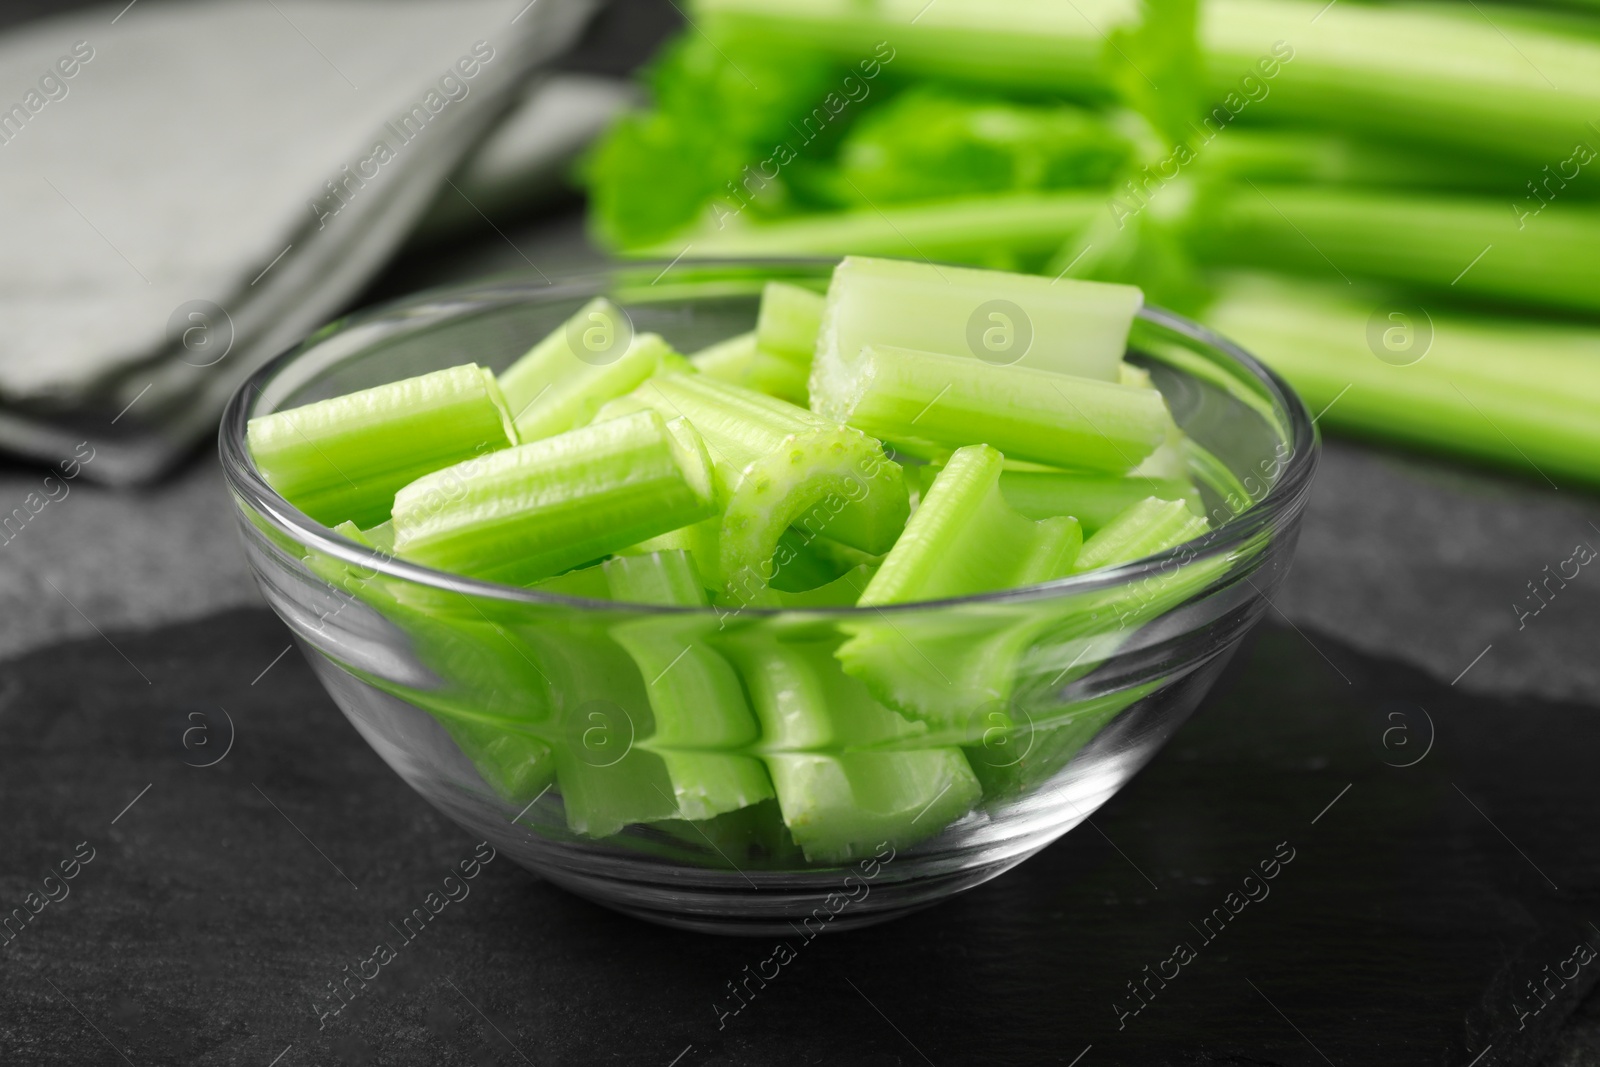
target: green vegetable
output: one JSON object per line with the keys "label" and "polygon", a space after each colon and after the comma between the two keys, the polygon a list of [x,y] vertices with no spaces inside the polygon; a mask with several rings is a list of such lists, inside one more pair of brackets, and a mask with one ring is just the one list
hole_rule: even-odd
{"label": "green vegetable", "polygon": [[1146,557],[1198,536],[1208,528],[1206,518],[1196,514],[1187,501],[1161,499],[1152,497],[1133,505],[1118,515],[1083,543],[1075,564],[1075,571],[1084,572]]}
{"label": "green vegetable", "polygon": [[1220,330],[1259,353],[1299,391],[1324,426],[1486,461],[1538,478],[1600,485],[1600,419],[1600,327],[1494,318],[1436,309],[1422,312],[1405,299],[1379,293],[1352,299],[1344,286],[1326,287],[1284,279],[1230,278],[1207,314]]}
{"label": "green vegetable", "polygon": [[1132,287],[1066,280],[1055,282],[1037,277],[849,255],[834,269],[810,386],[820,413],[841,420],[852,367],[865,346],[896,347],[963,357],[995,365],[1020,366],[1114,383],[1132,322],[1143,296]]}
{"label": "green vegetable", "polygon": [[751,331],[708,347],[690,357],[690,362],[695,368],[708,377],[738,385],[802,406],[808,403],[809,358],[804,364],[758,347],[755,332]]}
{"label": "green vegetable", "polygon": [[1002,472],[999,485],[1006,502],[1023,515],[1036,520],[1057,515],[1070,515],[1078,519],[1087,536],[1097,531],[1126,509],[1147,498],[1184,501],[1192,510],[1200,510],[1199,493],[1190,481],[1180,478],[1167,479],[1129,476],[1121,477],[1062,471],[1035,471],[1007,470]]}
{"label": "green vegetable", "polygon": [[684,417],[700,431],[711,457],[721,518],[716,530],[717,548],[713,551],[703,538],[692,550],[706,580],[736,595],[771,578],[770,564],[780,538],[791,525],[871,553],[887,551],[903,528],[910,506],[899,466],[886,458],[876,440],[783,401],[701,375],[666,375],[648,380],[623,402],[656,410],[666,417]]}
{"label": "green vegetable", "polygon": [[657,534],[713,514],[711,467],[698,434],[682,419],[669,424],[653,412],[643,412],[481,457],[425,476],[400,490],[394,502],[395,552],[403,558],[459,573],[518,584],[545,577]]}
{"label": "green vegetable", "polygon": [[248,424],[247,443],[257,468],[272,487],[312,518],[329,526],[348,520],[365,527],[387,519],[397,489],[430,472],[516,443],[511,420],[492,373],[477,365],[467,364],[254,418]]}
{"label": "green vegetable", "polygon": [[1159,391],[1017,366],[997,366],[982,360],[868,344],[843,375],[817,378],[829,391],[818,391],[818,404],[829,413],[866,432],[891,441],[913,454],[929,456],[970,444],[987,443],[1018,459],[1122,474],[1139,466],[1166,438],[1172,420]]}
{"label": "green vegetable", "polygon": [[865,607],[919,600],[936,600],[1041,583],[1068,574],[1083,542],[1077,519],[1058,517],[1035,521],[1015,512],[1003,499],[999,485],[1004,457],[994,449],[982,443],[957,449],[932,483],[905,530],[858,601]]}
{"label": "green vegetable", "polygon": [[[760,737],[737,676],[723,657],[705,642],[718,628],[718,619],[708,614],[671,614],[620,623],[612,628],[612,637],[628,652],[645,680],[655,731],[638,745],[659,755],[667,767],[681,819],[704,820],[760,802],[774,795],[762,763],[749,756],[732,754],[749,749]],[[680,551],[617,557],[604,564],[605,576],[614,599],[636,603],[692,607],[708,607],[706,592],[689,556]]]}
{"label": "green vegetable", "polygon": [[781,282],[768,282],[763,289],[755,334],[758,345],[767,351],[782,356],[803,367],[810,368],[825,304],[824,297],[807,289]]}
{"label": "green vegetable", "polygon": [[933,835],[970,809],[981,789],[960,750],[951,747],[919,748],[914,745],[926,728],[906,721],[873,700],[861,684],[840,674],[832,654],[838,638],[786,634],[776,627],[752,627],[724,639],[723,648],[740,671],[762,728],[761,753],[775,787],[786,827],[811,862],[843,862],[871,853],[885,840],[898,848]]}
{"label": "green vegetable", "polygon": [[657,334],[634,334],[628,316],[605,298],[595,298],[498,376],[507,405],[513,414],[519,439],[526,443],[587,425],[604,403],[626,393],[659,369],[664,360],[673,352]]}

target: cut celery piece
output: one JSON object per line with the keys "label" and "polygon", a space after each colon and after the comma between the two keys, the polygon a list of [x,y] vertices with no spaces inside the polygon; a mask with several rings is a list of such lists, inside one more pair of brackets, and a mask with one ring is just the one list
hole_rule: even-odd
{"label": "cut celery piece", "polygon": [[803,406],[808,404],[809,358],[804,364],[758,347],[755,332],[750,332],[706,348],[690,357],[688,362],[704,375],[739,385]]}
{"label": "cut celery piece", "polygon": [[536,738],[515,732],[504,727],[445,714],[437,714],[436,718],[470,761],[486,784],[502,799],[519,805],[528,804],[542,795],[555,778],[555,764],[551,748]]}
{"label": "cut celery piece", "polygon": [[755,334],[760,348],[790,360],[809,371],[815,349],[825,303],[824,297],[810,290],[791,284],[776,281],[766,283],[762,294]]}
{"label": "cut celery piece", "polygon": [[1119,364],[1117,382],[1125,386],[1140,388],[1155,388],[1153,380],[1148,370],[1124,361]]}
{"label": "cut celery piece", "polygon": [[959,448],[936,477],[905,530],[859,600],[865,606],[947,598],[1035,584],[1063,576],[1070,571],[1083,539],[1078,520],[1062,516],[1036,521],[1021,515],[1006,503],[999,487],[1004,458],[996,449],[980,444]]}
{"label": "cut celery piece", "polygon": [[844,862],[872,852],[886,842],[898,848],[932,836],[969,810],[982,791],[963,754],[955,747],[915,748],[916,739],[927,732],[876,703],[861,684],[841,674],[833,657],[836,637],[784,640],[775,628],[749,628],[722,641],[743,678],[762,729],[761,755],[771,775],[786,826],[811,862]]}
{"label": "cut celery piece", "polygon": [[492,372],[473,364],[466,364],[255,418],[249,421],[246,440],[253,459],[265,480],[295,506],[316,520],[330,526],[348,519],[364,527],[387,519],[396,491],[427,473],[517,443],[512,421]]}
{"label": "cut celery piece", "polygon": [[[706,637],[720,628],[716,617],[699,614],[672,614],[620,623],[611,628],[614,639],[630,654],[644,679],[655,722],[654,733],[639,740],[640,747],[658,754],[666,765],[681,818],[695,822],[755,804],[774,795],[766,770],[756,758],[738,753],[751,749],[760,736],[737,675],[721,654],[706,644]],[[602,566],[613,598],[633,603],[696,607],[709,605],[701,579],[687,553],[680,551],[616,557]]]}
{"label": "cut celery piece", "polygon": [[1127,562],[1167,550],[1204,533],[1209,528],[1206,519],[1192,510],[1187,501],[1162,499],[1151,497],[1130,506],[1085,541],[1073,569],[1082,572]]}
{"label": "cut celery piece", "polygon": [[1067,471],[1027,471],[1005,470],[1000,477],[1000,489],[1007,503],[1029,518],[1040,519],[1057,515],[1070,515],[1078,519],[1087,536],[1100,529],[1127,509],[1148,498],[1182,501],[1198,514],[1201,506],[1198,490],[1188,480],[1100,475]]}
{"label": "cut celery piece", "polygon": [[601,564],[576,569],[531,583],[529,589],[557,595],[602,600],[611,600],[610,588]]}
{"label": "cut celery piece", "polygon": [[852,256],[845,258],[832,274],[810,383],[815,410],[841,421],[843,416],[829,406],[846,393],[852,365],[866,345],[889,346],[982,360],[991,365],[1013,365],[1115,383],[1133,319],[1144,299],[1135,287],[1062,278],[1055,281],[1036,276]]}
{"label": "cut celery piece", "polygon": [[714,559],[696,552],[696,561],[713,588],[741,588],[767,581],[778,540],[791,525],[807,536],[822,535],[869,553],[887,552],[904,526],[910,506],[900,467],[885,456],[879,442],[854,429],[831,422],[795,405],[701,375],[668,374],[649,380],[610,409],[619,412],[631,404],[649,407],[667,417],[685,417],[702,436],[712,461],[721,516]]}
{"label": "cut celery piece", "polygon": [[452,572],[522,585],[714,514],[711,468],[699,436],[681,419],[669,425],[655,412],[641,412],[479,458],[429,475],[401,489],[394,504],[395,551],[404,558]]}
{"label": "cut celery piece", "polygon": [[850,375],[829,378],[829,385],[839,390],[827,396],[816,394],[820,407],[853,426],[924,456],[966,445],[988,443],[1011,458],[1074,468],[1123,473],[1137,466],[1165,440],[1173,420],[1159,391],[1013,366],[995,366],[979,360],[869,344],[853,365]]}
{"label": "cut celery piece", "polygon": [[[539,343],[499,376],[499,380],[521,442],[526,443],[588,425],[603,404],[632,390],[676,355],[659,334],[632,334],[620,309],[599,297]],[[584,345],[585,337],[601,337],[610,339],[592,350]]]}

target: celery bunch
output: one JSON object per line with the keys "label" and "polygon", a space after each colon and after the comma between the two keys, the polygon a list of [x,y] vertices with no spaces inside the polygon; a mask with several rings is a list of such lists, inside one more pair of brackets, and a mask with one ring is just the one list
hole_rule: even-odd
{"label": "celery bunch", "polygon": [[[1600,11],[1594,0],[1546,0],[1549,10],[1454,3],[1326,3],[1322,0],[908,0],[695,0],[692,25],[651,72],[651,101],[600,142],[586,171],[595,233],[617,251],[649,255],[865,254],[913,258],[1139,285],[1153,299],[1240,338],[1316,397],[1343,396],[1325,426],[1600,486],[1600,466],[1581,422],[1596,409],[1566,384],[1588,380],[1584,357],[1600,340]],[[1438,337],[1427,360],[1478,367],[1471,382],[1416,366],[1392,375],[1381,338],[1396,327]],[[1234,272],[1278,277],[1273,309],[1240,294]],[[750,135],[720,154],[698,150],[724,126]],[[893,442],[899,450],[927,458],[946,446],[927,435]],[[741,364],[756,383],[788,370],[751,356]],[[838,369],[825,347],[811,390]],[[1550,377],[1523,369],[1534,346]],[[910,339],[888,339],[887,348],[927,348]],[[636,133],[646,125],[655,133],[646,151]]]}

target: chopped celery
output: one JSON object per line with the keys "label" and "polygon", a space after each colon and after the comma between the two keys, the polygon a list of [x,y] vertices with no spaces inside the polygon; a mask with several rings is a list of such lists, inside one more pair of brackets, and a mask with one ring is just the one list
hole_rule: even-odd
{"label": "chopped celery", "polygon": [[774,589],[773,595],[778,607],[789,609],[849,607],[857,604],[861,595],[880,565],[875,563],[864,563],[856,566],[828,582],[813,588],[793,592]]}
{"label": "chopped celery", "polygon": [[703,437],[712,461],[721,516],[715,557],[697,550],[695,559],[714,588],[736,589],[767,581],[778,540],[791,524],[808,536],[820,534],[870,553],[881,553],[893,545],[907,518],[909,503],[900,467],[886,458],[877,440],[777,399],[701,375],[670,374],[649,380],[617,405],[635,404],[690,421]]}
{"label": "chopped celery", "polygon": [[512,422],[492,373],[474,364],[467,364],[250,419],[246,436],[250,453],[266,482],[311,518],[330,526],[348,519],[363,527],[387,519],[396,491],[429,472],[517,443]]}
{"label": "chopped celery", "polygon": [[1006,470],[1000,477],[1000,489],[1007,503],[1029,518],[1038,519],[1056,515],[1070,515],[1078,519],[1087,536],[1098,530],[1128,508],[1150,497],[1184,501],[1196,512],[1200,506],[1198,490],[1188,480],[1139,477],[1120,477],[1064,471],[1032,471]]}
{"label": "chopped celery", "polygon": [[869,853],[886,841],[898,848],[934,835],[970,809],[982,791],[962,752],[954,747],[917,748],[914,741],[927,731],[879,705],[861,684],[841,674],[833,657],[836,637],[785,639],[776,628],[751,627],[724,639],[722,644],[744,680],[762,728],[761,755],[771,775],[786,825],[811,862],[844,862]]}
{"label": "chopped celery", "polygon": [[526,443],[587,425],[604,403],[631,390],[657,370],[672,350],[657,334],[634,334],[626,314],[605,298],[596,297],[499,375],[500,385],[515,422],[520,441]]}
{"label": "chopped celery", "polygon": [[1016,366],[996,366],[980,360],[869,344],[843,374],[814,379],[814,404],[826,413],[916,453],[927,454],[971,444],[989,444],[1014,458],[1060,466],[1123,473],[1137,466],[1165,440],[1173,423],[1160,391]]}
{"label": "chopped celery", "polygon": [[749,388],[804,407],[808,402],[809,359],[803,364],[759,347],[753,330],[708,347],[690,357],[689,362],[704,375]]}
{"label": "chopped celery", "polygon": [[395,551],[406,559],[471,576],[524,584],[708,516],[713,512],[711,469],[698,434],[680,419],[669,425],[655,412],[641,412],[476,459],[430,474],[399,490],[394,503]]}
{"label": "chopped celery", "polygon": [[1053,281],[1040,277],[848,255],[833,272],[812,372],[813,407],[826,416],[843,421],[842,401],[848,396],[851,367],[867,345],[895,347],[981,360],[980,365],[1013,365],[1115,383],[1133,318],[1142,304],[1142,294],[1134,287],[1068,279]]}
{"label": "chopped celery", "polygon": [[1132,505],[1083,542],[1074,569],[1081,572],[1119,564],[1164,551],[1204,533],[1208,527],[1206,519],[1194,512],[1186,501],[1151,498]]}
{"label": "chopped celery", "polygon": [[808,369],[812,360],[825,304],[824,297],[805,288],[782,282],[768,282],[763,289],[755,334],[759,348],[789,359]]}
{"label": "chopped celery", "polygon": [[[630,654],[644,679],[655,727],[651,735],[638,740],[639,747],[658,754],[666,765],[681,818],[698,822],[772,798],[772,786],[759,760],[738,753],[753,746],[760,735],[735,671],[704,639],[720,625],[714,615],[672,614],[631,620],[612,626],[612,637]],[[708,607],[706,592],[689,554],[680,551],[616,557],[602,567],[613,598],[627,602],[692,607]]]}
{"label": "chopped celery", "polygon": [[937,476],[905,530],[860,598],[863,607],[919,600],[935,600],[1034,584],[1063,576],[1070,571],[1083,539],[1078,521],[1060,516],[1036,521],[1019,514],[1004,501],[999,486],[1004,457],[992,447],[979,444],[958,449]]}

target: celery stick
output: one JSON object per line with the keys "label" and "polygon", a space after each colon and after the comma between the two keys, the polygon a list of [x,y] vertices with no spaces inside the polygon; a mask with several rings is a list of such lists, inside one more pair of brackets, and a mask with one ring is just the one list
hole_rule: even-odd
{"label": "celery stick", "polygon": [[1060,517],[1036,521],[1020,515],[1005,502],[998,487],[1004,456],[986,444],[959,448],[939,473],[903,533],[860,598],[860,605],[873,606],[917,600],[932,600],[1029,585],[1061,577],[1070,571],[1083,539],[1076,519]]}
{"label": "celery stick", "polygon": [[[697,256],[838,255],[928,256],[954,262],[988,264],[999,256],[1024,255],[1043,260],[1107,211],[1106,193],[1078,191],[1058,193],[1001,194],[924,204],[893,205],[753,224],[696,235]],[[681,241],[626,250],[631,254],[672,257],[682,251]]]}
{"label": "celery stick", "polygon": [[708,347],[690,357],[690,364],[708,377],[740,385],[804,407],[808,402],[809,358],[803,365],[792,359],[774,354],[757,346],[756,334],[752,331]]}
{"label": "celery stick", "polygon": [[[980,794],[980,786],[959,749],[913,747],[926,728],[906,721],[873,700],[864,687],[840,673],[832,655],[837,639],[832,637],[785,640],[775,628],[747,628],[721,642],[743,678],[762,728],[761,752],[776,790],[786,826],[811,862],[844,862],[872,852],[885,841],[898,848],[934,835],[969,810]],[[896,746],[894,750],[862,751],[875,746]]]}
{"label": "celery stick", "polygon": [[[1593,416],[1600,403],[1600,330],[1592,326],[1477,316],[1430,309],[1426,318],[1390,296],[1358,301],[1325,287],[1283,279],[1235,278],[1228,281],[1205,319],[1221,332],[1238,340],[1290,381],[1314,411],[1326,409],[1322,424],[1360,435],[1488,461],[1544,481],[1573,479],[1600,486],[1600,421]],[[1384,351],[1391,331],[1395,339],[1394,363],[1373,356]],[[1374,319],[1383,333],[1372,339]]]}
{"label": "celery stick", "polygon": [[329,526],[348,519],[363,527],[386,519],[397,490],[429,472],[517,443],[512,422],[492,373],[474,364],[467,364],[251,419],[247,429],[247,443],[257,468],[272,487],[312,518]]}
{"label": "celery stick", "polygon": [[423,477],[400,490],[394,502],[395,550],[402,557],[456,573],[524,584],[713,514],[711,469],[700,439],[686,423],[667,424],[654,412],[640,412],[473,460]]}
{"label": "celery stick", "polygon": [[[1449,294],[1476,295],[1533,305],[1600,312],[1600,210],[1588,203],[1558,201],[1541,210],[1542,202],[1518,189],[1515,199],[1260,185],[1238,191],[1196,221],[1196,254],[1208,262],[1295,270],[1323,275],[1327,280],[1347,283],[1351,276],[1364,276]],[[1557,195],[1559,186],[1545,188],[1543,196]]]}
{"label": "celery stick", "polygon": [[[737,676],[725,659],[704,640],[720,627],[717,618],[698,614],[673,615],[625,621],[612,627],[613,638],[630,654],[645,681],[655,724],[654,733],[638,742],[641,747],[660,755],[670,775],[681,818],[696,822],[751,805],[774,796],[766,771],[758,760],[738,753],[752,747],[760,735]],[[706,593],[689,555],[681,551],[617,557],[603,565],[612,597],[634,603],[698,607],[708,606]]]}
{"label": "celery stick", "polygon": [[767,351],[790,359],[807,368],[811,363],[821,322],[825,302],[822,296],[807,289],[783,282],[768,282],[763,290],[755,333],[758,345]]}
{"label": "celery stick", "polygon": [[1131,561],[1172,548],[1205,532],[1208,527],[1205,517],[1196,514],[1185,500],[1167,500],[1151,497],[1129,507],[1084,542],[1073,569],[1082,572]]}
{"label": "celery stick", "polygon": [[1007,503],[1023,515],[1035,520],[1058,515],[1070,515],[1078,519],[1087,536],[1100,529],[1129,507],[1151,497],[1167,500],[1181,500],[1198,513],[1200,506],[1198,490],[1187,480],[1138,477],[1120,477],[1064,471],[1025,471],[1005,470],[1000,477],[1000,489]]}
{"label": "celery stick", "polygon": [[721,515],[715,559],[696,554],[696,561],[714,588],[733,589],[769,580],[771,562],[781,535],[792,525],[808,536],[820,534],[873,554],[888,550],[903,527],[910,507],[900,467],[885,457],[877,440],[775,398],[700,375],[671,374],[651,379],[618,404],[642,404],[668,417],[683,416],[701,433],[711,457]]}
{"label": "celery stick", "polygon": [[1017,366],[996,366],[981,360],[868,344],[842,374],[814,378],[813,403],[826,414],[920,455],[985,442],[1014,458],[1074,468],[1122,473],[1134,468],[1162,443],[1174,423],[1159,391]]}
{"label": "celery stick", "polygon": [[588,425],[603,404],[630,391],[675,354],[661,337],[652,333],[634,335],[623,313],[606,299],[597,297],[500,375],[499,380],[521,442],[526,443]]}
{"label": "celery stick", "polygon": [[1142,304],[1142,294],[1134,287],[1065,279],[1056,282],[1040,277],[847,255],[832,275],[811,378],[813,409],[841,422],[853,369],[865,345],[911,349],[973,360],[975,367],[1014,366],[1115,382],[1133,318]]}
{"label": "celery stick", "polygon": [[781,535],[773,557],[772,576],[768,582],[775,591],[794,592],[817,588],[839,577],[841,570],[830,559],[815,551],[802,535],[790,528]]}

